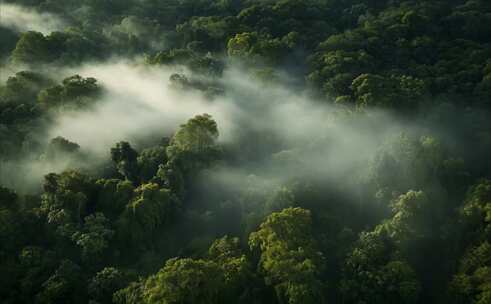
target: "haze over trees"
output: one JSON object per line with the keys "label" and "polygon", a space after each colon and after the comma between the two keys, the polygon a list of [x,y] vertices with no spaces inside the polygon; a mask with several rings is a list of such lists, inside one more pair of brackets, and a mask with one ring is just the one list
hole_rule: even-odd
{"label": "haze over trees", "polygon": [[0,303],[121,304],[267,303],[290,304],[331,303],[400,303],[491,304],[491,2],[483,0],[379,0],[4,0],[0,6],[0,256]]}

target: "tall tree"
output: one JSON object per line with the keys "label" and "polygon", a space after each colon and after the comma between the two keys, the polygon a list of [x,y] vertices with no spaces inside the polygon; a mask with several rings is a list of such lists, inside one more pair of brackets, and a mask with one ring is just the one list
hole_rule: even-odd
{"label": "tall tree", "polygon": [[324,264],[324,257],[318,250],[312,234],[312,220],[310,211],[299,208],[288,208],[280,212],[274,213],[267,217],[258,230],[250,235],[249,242],[251,249],[258,249],[260,253],[260,259],[259,266],[261,271],[265,276],[265,283],[275,288],[279,303],[285,302],[290,304],[305,303],[323,303],[324,299],[322,282],[318,279]]}

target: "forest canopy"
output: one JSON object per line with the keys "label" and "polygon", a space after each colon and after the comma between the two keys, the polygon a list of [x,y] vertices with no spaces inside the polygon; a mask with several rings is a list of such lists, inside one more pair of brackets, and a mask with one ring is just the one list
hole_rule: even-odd
{"label": "forest canopy", "polygon": [[0,298],[2,303],[69,304],[178,304],[257,303],[290,304],[343,303],[347,304],[400,303],[491,304],[491,2],[483,0],[73,0],[5,0],[0,3]]}

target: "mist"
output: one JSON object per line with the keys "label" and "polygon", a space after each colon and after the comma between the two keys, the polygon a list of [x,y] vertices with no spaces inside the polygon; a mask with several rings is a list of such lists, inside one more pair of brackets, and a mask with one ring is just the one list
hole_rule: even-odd
{"label": "mist", "polygon": [[0,4],[0,26],[2,26],[19,32],[30,31],[37,31],[44,34],[48,34],[54,31],[62,31],[66,26],[66,22],[56,15],[44,12],[39,12],[34,9],[12,4]]}
{"label": "mist", "polygon": [[80,145],[80,151],[85,155],[84,162],[75,167],[76,162],[67,160],[49,161],[40,159],[22,160],[17,164],[9,164],[7,172],[23,172],[20,180],[32,189],[38,188],[43,176],[51,172],[60,172],[67,169],[96,167],[109,160],[109,151],[118,141],[128,141],[138,150],[163,137],[171,137],[181,124],[198,114],[208,113],[216,120],[220,132],[219,142],[227,151],[241,146],[241,150],[228,151],[235,159],[206,172],[206,178],[221,182],[226,187],[239,189],[250,175],[260,176],[271,181],[276,186],[294,177],[305,176],[350,187],[358,176],[363,175],[381,145],[386,139],[403,131],[410,132],[416,131],[419,127],[402,122],[388,112],[373,110],[362,113],[354,113],[330,104],[312,99],[307,91],[293,89],[287,85],[288,81],[264,84],[239,67],[232,64],[216,82],[224,89],[225,93],[212,99],[206,97],[202,91],[190,89],[183,90],[172,86],[168,78],[175,73],[182,73],[190,77],[200,78],[183,67],[164,67],[146,65],[137,60],[116,59],[103,63],[96,63],[70,68],[51,69],[52,77],[60,79],[74,74],[97,79],[104,93],[94,106],[82,110],[57,113],[44,133],[42,142],[48,143],[51,139],[60,136]]}
{"label": "mist", "polygon": [[[282,183],[293,176],[304,175],[325,179],[340,180],[350,179],[361,174],[386,138],[403,131],[412,132],[420,127],[403,123],[390,113],[377,110],[370,110],[363,113],[350,113],[330,104],[313,99],[307,92],[291,86],[292,81],[285,75],[280,81],[266,84],[250,75],[244,68],[229,62],[223,76],[214,81],[223,88],[225,93],[210,100],[202,91],[189,89],[181,90],[172,86],[168,80],[173,73],[182,73],[191,78],[201,79],[182,66],[168,67],[146,65],[139,59],[116,58],[105,62],[86,63],[81,66],[68,67],[45,66],[42,70],[58,81],[75,74],[96,78],[104,91],[103,95],[94,106],[82,110],[58,113],[43,134],[41,142],[47,143],[53,138],[61,136],[80,145],[82,153],[87,156],[83,168],[96,167],[108,160],[110,148],[120,141],[128,141],[138,149],[162,137],[171,137],[181,124],[198,114],[209,113],[217,122],[220,134],[219,141],[225,147],[243,147],[244,151],[233,151],[238,161],[233,164],[222,164],[214,173],[232,177],[215,179],[241,185],[240,180],[251,174],[266,176]],[[11,4],[0,4],[1,14],[0,25],[19,31],[34,30],[47,33],[65,28],[66,23],[58,16]],[[6,172],[23,172],[21,180],[29,180],[28,185],[38,185],[44,174],[54,171],[58,172],[73,167],[73,161],[32,159],[2,165],[9,168]],[[126,18],[116,29],[140,34],[146,28],[152,28],[153,24],[139,24],[135,18]],[[17,181],[11,181],[8,185],[15,185]]]}
{"label": "mist", "polygon": [[169,81],[169,77],[176,72],[183,72],[185,68],[164,68],[142,65],[134,61],[117,60],[107,63],[84,66],[62,71],[62,75],[71,75],[76,72],[84,77],[95,77],[104,90],[104,94],[95,106],[85,111],[65,112],[55,118],[53,126],[48,131],[49,137],[61,136],[76,142],[93,155],[106,155],[109,149],[115,142],[123,140],[133,142],[146,138],[171,136],[179,126],[197,114],[208,113],[214,117],[220,126],[221,138],[227,138],[233,125],[232,120],[239,108],[227,99],[219,99],[212,102],[196,91],[181,91],[171,87]]}
{"label": "mist", "polygon": [[189,88],[183,89],[171,85],[170,76],[179,72],[191,79],[202,79],[182,66],[150,66],[137,59],[133,60],[117,58],[106,62],[86,64],[68,68],[51,66],[44,69],[56,82],[75,74],[96,78],[104,92],[95,104],[82,110],[62,111],[53,116],[45,131],[40,132],[41,142],[47,144],[51,139],[60,136],[78,144],[84,157],[82,163],[72,159],[51,160],[30,158],[2,164],[4,175],[1,179],[9,186],[28,191],[37,191],[45,174],[72,169],[87,169],[99,167],[110,160],[110,148],[120,141],[127,141],[139,151],[164,137],[171,137],[180,125],[196,115],[207,113],[217,122],[220,134],[219,142],[235,159],[206,172],[206,179],[222,182],[224,187],[239,189],[243,184],[243,180],[252,175],[268,179],[274,187],[299,176],[322,180],[351,187],[358,177],[366,173],[370,163],[385,140],[402,132],[411,133],[421,129],[415,124],[404,123],[389,112],[378,110],[372,110],[361,113],[353,112],[331,104],[313,99],[309,92],[291,87],[289,79],[282,79],[276,82],[263,83],[241,67],[230,63],[222,76],[214,82],[224,89],[224,93],[210,99],[202,91]]}

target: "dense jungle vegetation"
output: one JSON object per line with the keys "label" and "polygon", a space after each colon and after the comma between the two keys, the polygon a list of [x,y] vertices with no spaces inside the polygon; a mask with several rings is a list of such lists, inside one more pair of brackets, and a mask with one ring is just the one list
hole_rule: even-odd
{"label": "dense jungle vegetation", "polygon": [[51,304],[183,304],[206,303],[351,304],[400,303],[491,304],[491,1],[483,0],[3,0],[0,7],[0,302],[7,304],[28,303]]}

